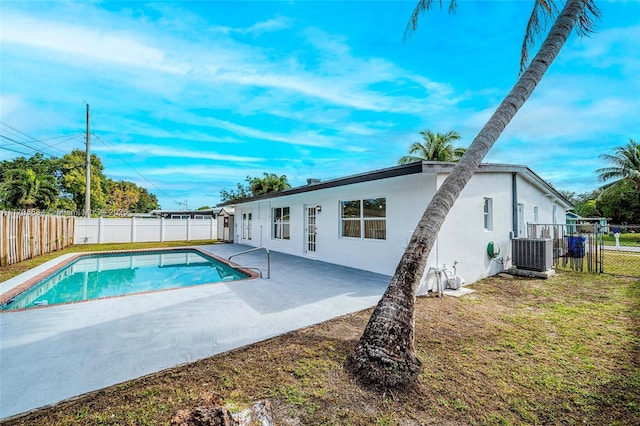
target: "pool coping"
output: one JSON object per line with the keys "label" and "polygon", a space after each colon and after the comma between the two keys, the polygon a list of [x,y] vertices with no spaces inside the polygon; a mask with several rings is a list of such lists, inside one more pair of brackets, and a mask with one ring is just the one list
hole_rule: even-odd
{"label": "pool coping", "polygon": [[[250,269],[244,268],[226,259],[209,252],[196,247],[179,247],[175,248],[159,248],[103,251],[85,252],[63,255],[49,261],[42,265],[51,265],[33,275],[34,268],[8,280],[0,284],[1,285],[11,281],[21,282],[0,294],[0,306],[19,296],[56,272],[82,257],[105,254],[151,253],[165,251],[195,251],[205,257],[212,258],[228,266],[241,271],[249,276],[231,281],[224,281],[228,284],[237,281],[242,281],[254,279],[260,277],[258,273]],[[10,312],[16,312],[37,309],[44,309],[50,306],[59,306],[80,303],[145,294],[184,289],[186,287],[175,287],[171,288],[136,292],[120,295],[106,296],[93,299],[67,302],[50,305],[36,306],[25,308],[6,310],[0,310],[0,315]],[[219,284],[219,282],[196,284],[199,285],[212,285]],[[26,276],[30,276],[24,282],[19,278]]]}

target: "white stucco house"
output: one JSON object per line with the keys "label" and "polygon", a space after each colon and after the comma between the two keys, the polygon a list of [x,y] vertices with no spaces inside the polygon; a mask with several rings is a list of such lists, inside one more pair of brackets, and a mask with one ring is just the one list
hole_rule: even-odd
{"label": "white stucco house", "polygon": [[[429,201],[455,164],[439,162],[418,162],[325,181],[310,178],[307,185],[283,191],[221,204],[235,206],[234,242],[385,274],[392,275],[414,229]],[[457,273],[467,284],[497,273],[510,267],[510,240],[514,237],[526,237],[527,223],[565,224],[566,211],[572,207],[571,203],[549,184],[527,167],[518,165],[482,164],[460,195],[444,223],[428,260],[428,267],[440,267],[444,264],[450,270],[456,261]],[[501,255],[492,259],[487,252],[489,242],[501,249]],[[425,281],[432,279],[425,273]]]}

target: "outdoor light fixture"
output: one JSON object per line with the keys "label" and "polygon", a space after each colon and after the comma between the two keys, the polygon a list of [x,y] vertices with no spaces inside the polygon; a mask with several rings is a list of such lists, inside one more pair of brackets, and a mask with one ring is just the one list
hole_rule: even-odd
{"label": "outdoor light fixture", "polygon": [[317,212],[320,213],[321,211],[321,207],[322,206],[318,205],[316,207]]}

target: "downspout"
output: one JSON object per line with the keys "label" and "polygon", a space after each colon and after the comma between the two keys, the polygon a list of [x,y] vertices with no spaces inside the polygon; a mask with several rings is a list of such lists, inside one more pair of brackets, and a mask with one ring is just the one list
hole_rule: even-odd
{"label": "downspout", "polygon": [[518,208],[517,185],[517,173],[513,172],[512,175],[512,227],[513,231],[512,232],[513,238],[518,238]]}

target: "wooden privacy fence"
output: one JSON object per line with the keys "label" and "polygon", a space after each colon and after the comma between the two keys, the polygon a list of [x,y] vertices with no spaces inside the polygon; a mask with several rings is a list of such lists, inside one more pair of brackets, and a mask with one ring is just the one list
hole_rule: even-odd
{"label": "wooden privacy fence", "polygon": [[6,266],[50,252],[60,250],[73,244],[74,234],[75,218],[70,216],[59,216],[25,212],[14,212],[0,211],[0,266]]}

